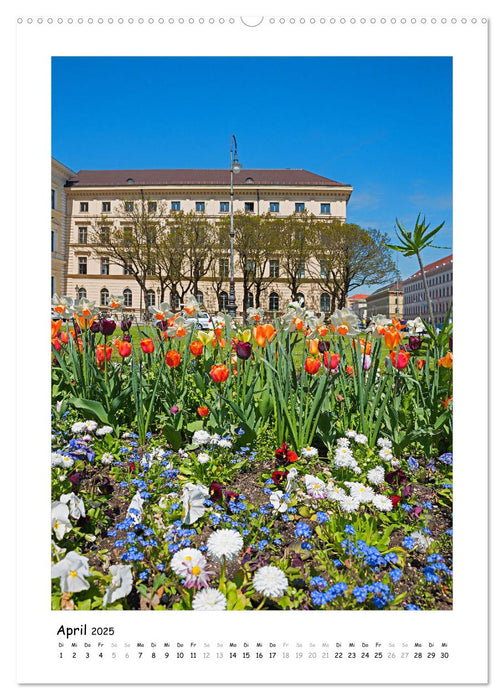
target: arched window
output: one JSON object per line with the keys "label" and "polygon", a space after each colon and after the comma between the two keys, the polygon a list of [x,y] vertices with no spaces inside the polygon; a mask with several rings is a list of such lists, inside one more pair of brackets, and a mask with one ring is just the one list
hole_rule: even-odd
{"label": "arched window", "polygon": [[330,295],[327,293],[322,293],[320,297],[320,311],[323,312],[328,313],[330,310]]}
{"label": "arched window", "polygon": [[303,306],[305,305],[305,298],[303,294],[302,293],[298,293],[297,296],[297,300],[300,305]]}
{"label": "arched window", "polygon": [[228,293],[224,291],[220,291],[218,299],[219,299],[219,311],[226,311],[228,308],[228,303],[229,299],[228,297]]}
{"label": "arched window", "polygon": [[180,298],[177,292],[170,294],[170,305],[172,310],[178,310],[178,309],[180,305]]}
{"label": "arched window", "polygon": [[79,300],[87,298],[87,292],[85,288],[81,287],[78,291],[77,298]]}
{"label": "arched window", "polygon": [[196,299],[199,304],[202,305],[203,303],[203,292],[199,291],[198,291],[196,295]]}
{"label": "arched window", "polygon": [[272,311],[278,311],[279,309],[279,296],[276,292],[272,292],[269,296],[269,310]]}
{"label": "arched window", "polygon": [[127,288],[123,291],[124,302],[124,306],[127,307],[131,307],[133,306],[132,301],[132,294],[131,289]]}
{"label": "arched window", "polygon": [[105,307],[108,303],[109,299],[109,293],[108,289],[104,288],[102,288],[100,292],[100,305]]}
{"label": "arched window", "polygon": [[155,306],[155,294],[154,290],[148,290],[147,293],[147,305],[150,306]]}
{"label": "arched window", "polygon": [[247,297],[247,308],[250,308],[254,306],[254,298],[252,292],[248,292]]}

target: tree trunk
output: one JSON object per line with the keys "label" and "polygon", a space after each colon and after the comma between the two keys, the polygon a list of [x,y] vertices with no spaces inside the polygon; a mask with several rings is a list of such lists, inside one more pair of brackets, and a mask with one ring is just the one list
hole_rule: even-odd
{"label": "tree trunk", "polygon": [[430,320],[432,327],[435,328],[435,321],[431,301],[426,277],[421,257],[419,253],[417,253],[417,256],[421,272],[426,298]]}

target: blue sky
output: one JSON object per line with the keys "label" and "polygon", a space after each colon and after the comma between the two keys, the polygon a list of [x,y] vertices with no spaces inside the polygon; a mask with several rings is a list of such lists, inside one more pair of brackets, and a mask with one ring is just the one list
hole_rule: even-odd
{"label": "blue sky", "polygon": [[[452,252],[452,66],[451,57],[402,58],[274,57],[218,58],[54,57],[52,68],[52,155],[72,169],[229,168],[229,144],[231,133],[237,136],[239,161],[247,168],[303,168],[355,187],[347,209],[347,221],[389,233],[393,240],[395,218],[411,229],[420,211],[433,226],[446,222],[436,241],[450,250],[427,249],[423,261],[431,262]],[[399,257],[398,262],[403,278],[416,271],[416,261]]]}

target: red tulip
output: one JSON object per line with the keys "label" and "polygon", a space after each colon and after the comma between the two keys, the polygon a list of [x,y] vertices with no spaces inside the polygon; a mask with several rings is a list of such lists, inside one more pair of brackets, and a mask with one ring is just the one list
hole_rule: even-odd
{"label": "red tulip", "polygon": [[223,363],[218,365],[213,365],[210,371],[210,375],[213,380],[217,383],[221,383],[226,381],[229,375],[229,370]]}
{"label": "red tulip", "polygon": [[197,412],[199,416],[203,418],[208,416],[209,414],[209,408],[206,406],[201,406],[197,408]]}
{"label": "red tulip", "polygon": [[169,350],[166,355],[165,361],[168,366],[173,368],[179,366],[181,359],[181,353],[175,350]]}
{"label": "red tulip", "polygon": [[305,363],[305,370],[308,374],[313,375],[317,373],[321,366],[321,361],[313,357],[307,356]]}
{"label": "red tulip", "polygon": [[401,350],[397,352],[395,350],[390,353],[391,362],[393,366],[400,370],[404,369],[407,365],[410,357],[409,353]]}
{"label": "red tulip", "polygon": [[190,343],[189,348],[193,356],[201,356],[203,352],[203,343],[197,340]]}
{"label": "red tulip", "polygon": [[149,354],[154,352],[154,344],[152,339],[150,338],[142,338],[140,341],[140,345],[143,352]]}

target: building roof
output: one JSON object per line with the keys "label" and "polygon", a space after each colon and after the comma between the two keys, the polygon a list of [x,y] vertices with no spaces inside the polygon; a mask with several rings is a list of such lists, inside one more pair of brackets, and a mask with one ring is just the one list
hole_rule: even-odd
{"label": "building roof", "polygon": [[[427,274],[434,271],[438,268],[453,262],[453,253],[447,256],[424,266],[424,272]],[[404,281],[408,282],[415,279],[421,275],[421,271],[419,270]]]}
{"label": "building roof", "polygon": [[387,292],[395,292],[397,291],[402,292],[403,287],[403,283],[401,280],[394,282],[384,286],[376,290],[370,295],[368,295],[368,300],[373,298],[376,295],[381,294]]}
{"label": "building roof", "polygon": [[348,298],[348,300],[363,300],[367,299],[369,295],[365,294],[356,294]]}
{"label": "building roof", "polygon": [[[67,185],[74,187],[135,186],[178,185],[229,185],[230,179],[230,171],[226,169],[157,169],[155,170],[81,170],[68,181]],[[234,176],[234,184],[238,185],[263,186],[267,185],[304,186],[352,187],[342,183],[302,169],[244,169]]]}

